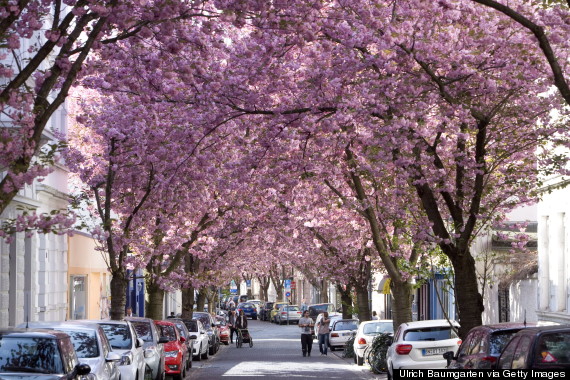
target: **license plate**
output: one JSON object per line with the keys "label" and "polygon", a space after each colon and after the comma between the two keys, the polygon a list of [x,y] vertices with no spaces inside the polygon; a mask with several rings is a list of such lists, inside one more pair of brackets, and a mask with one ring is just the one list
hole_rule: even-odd
{"label": "license plate", "polygon": [[422,352],[424,356],[441,355],[449,350],[449,348],[447,347],[441,347],[439,348],[431,348],[423,349]]}

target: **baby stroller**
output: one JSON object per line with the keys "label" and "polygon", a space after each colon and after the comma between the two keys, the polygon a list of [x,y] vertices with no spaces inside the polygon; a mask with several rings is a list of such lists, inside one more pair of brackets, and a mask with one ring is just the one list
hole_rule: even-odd
{"label": "baby stroller", "polygon": [[237,348],[241,348],[243,343],[249,343],[249,348],[253,347],[253,340],[249,333],[250,332],[246,329],[237,329],[238,335],[237,333],[236,346]]}

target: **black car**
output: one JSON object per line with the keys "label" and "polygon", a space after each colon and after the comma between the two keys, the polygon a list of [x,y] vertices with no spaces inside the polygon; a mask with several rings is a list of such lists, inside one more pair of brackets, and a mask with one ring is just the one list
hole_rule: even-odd
{"label": "black car", "polygon": [[79,364],[74,347],[68,334],[54,330],[22,329],[7,328],[9,329],[0,329],[0,379],[20,379],[25,376],[33,375],[34,379],[51,380],[61,379],[70,380],[79,380],[84,376],[90,373],[91,369],[88,364]]}
{"label": "black car", "polygon": [[547,370],[570,369],[570,326],[543,326],[531,328],[521,330],[514,336],[506,346],[498,360],[496,368],[501,369],[532,369]]}
{"label": "black car", "polygon": [[203,326],[206,330],[209,337],[209,355],[213,355],[219,350],[220,344],[220,335],[218,327],[216,322],[210,314],[206,312],[193,312],[193,319],[197,319],[202,322]]}
{"label": "black car", "polygon": [[446,352],[444,356],[448,361],[448,368],[453,369],[492,369],[495,365],[504,347],[517,332],[525,328],[535,327],[535,324],[507,322],[489,325],[478,326],[470,330],[454,357],[453,351]]}
{"label": "black car", "polygon": [[273,310],[274,302],[265,302],[260,309],[260,314],[259,316],[260,320],[267,321],[269,321],[270,317],[271,310]]}

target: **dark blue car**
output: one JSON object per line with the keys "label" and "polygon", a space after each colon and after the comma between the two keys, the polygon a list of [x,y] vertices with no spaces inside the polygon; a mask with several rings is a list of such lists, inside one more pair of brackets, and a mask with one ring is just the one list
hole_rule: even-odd
{"label": "dark blue car", "polygon": [[257,320],[257,310],[254,304],[246,302],[238,304],[237,309],[238,310],[243,310],[245,315],[250,318],[254,320]]}

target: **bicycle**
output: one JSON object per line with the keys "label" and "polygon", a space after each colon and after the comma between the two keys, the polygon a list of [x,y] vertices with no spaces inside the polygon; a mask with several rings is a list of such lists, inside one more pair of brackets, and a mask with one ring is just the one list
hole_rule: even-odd
{"label": "bicycle", "polygon": [[387,367],[386,356],[388,348],[392,342],[393,338],[391,334],[383,333],[376,336],[371,344],[367,348],[364,353],[364,357],[370,366],[373,372],[377,374],[387,372]]}

